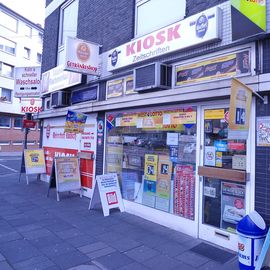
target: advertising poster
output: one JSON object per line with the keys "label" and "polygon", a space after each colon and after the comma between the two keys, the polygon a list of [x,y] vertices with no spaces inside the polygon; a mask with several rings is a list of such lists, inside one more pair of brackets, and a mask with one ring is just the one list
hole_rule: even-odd
{"label": "advertising poster", "polygon": [[107,99],[109,98],[118,97],[122,96],[124,92],[124,79],[119,79],[121,80],[115,80],[107,82]]}
{"label": "advertising poster", "polygon": [[169,212],[170,199],[171,185],[172,164],[169,157],[167,156],[159,156],[158,169],[157,187],[156,194],[156,204],[155,208],[168,212]]}
{"label": "advertising poster", "polygon": [[120,174],[122,170],[123,152],[123,145],[119,145],[109,144],[107,146],[107,156],[106,161],[107,167],[106,171],[109,173],[115,173]]}
{"label": "advertising poster", "polygon": [[14,83],[15,81],[14,90],[14,97],[24,98],[31,97],[39,97],[40,95],[41,81],[41,67],[39,66],[35,66],[31,67],[16,67],[14,68],[15,72],[15,78]]}
{"label": "advertising poster", "polygon": [[215,140],[214,142],[214,146],[216,150],[217,151],[222,152],[226,152],[228,151],[227,146],[227,141],[219,140]]}
{"label": "advertising poster", "polygon": [[221,169],[222,165],[222,161],[223,153],[221,152],[216,152],[216,167],[220,167]]}
{"label": "advertising poster", "polygon": [[264,117],[257,117],[257,146],[265,146],[269,147],[270,145],[270,117],[268,116]]}
{"label": "advertising poster", "polygon": [[225,182],[221,182],[221,214],[222,212],[221,219],[221,228],[226,229],[228,229],[233,228],[235,231],[236,225],[237,223],[244,217],[246,213],[245,204],[245,185],[238,184]]}
{"label": "advertising poster", "polygon": [[25,164],[26,174],[35,174],[46,173],[45,158],[43,149],[35,149],[33,150],[29,149],[25,149],[24,152],[24,156]]}
{"label": "advertising poster", "polygon": [[55,165],[56,183],[57,189],[59,192],[76,190],[81,188],[80,171],[79,166],[79,162],[77,157],[57,157],[59,158],[55,158]]}
{"label": "advertising poster", "polygon": [[67,133],[83,133],[87,117],[87,115],[82,113],[75,112],[75,111],[68,110],[66,118],[66,120],[64,132]]}
{"label": "advertising poster", "polygon": [[137,91],[134,91],[134,81],[133,76],[128,76],[130,77],[126,77],[125,80],[125,85],[126,85],[125,89],[125,93],[126,95],[133,94],[137,93]]}
{"label": "advertising poster", "polygon": [[195,208],[195,173],[193,169],[193,166],[189,165],[181,165],[177,164],[175,167],[174,191],[174,201],[173,210],[174,214],[175,214],[188,219],[194,220]]}
{"label": "advertising poster", "polygon": [[216,151],[214,146],[205,146],[204,149],[204,165],[209,166],[211,166],[215,167],[216,165]]}
{"label": "advertising poster", "polygon": [[158,155],[146,154],[145,155],[145,159],[144,174],[145,180],[157,181],[158,157]]}
{"label": "advertising poster", "polygon": [[224,119],[225,111],[224,109],[214,109],[212,110],[205,110],[204,113],[204,119],[207,120],[222,119]]}
{"label": "advertising poster", "polygon": [[136,181],[138,183],[139,181],[137,172],[124,171],[123,169],[122,174],[122,194],[123,198],[129,200],[133,201],[135,198],[135,185]]}
{"label": "advertising poster", "polygon": [[197,83],[210,80],[223,78],[230,77],[242,74],[246,74],[250,72],[250,60],[249,51],[241,51],[243,52],[236,53],[214,58],[204,61],[176,67],[176,85],[182,85],[190,83]]}
{"label": "advertising poster", "polygon": [[238,79],[233,78],[231,88],[230,104],[229,113],[229,120],[228,139],[242,139],[246,140],[248,136],[250,117],[250,111],[251,107],[252,95],[253,91],[248,87],[237,80]]}

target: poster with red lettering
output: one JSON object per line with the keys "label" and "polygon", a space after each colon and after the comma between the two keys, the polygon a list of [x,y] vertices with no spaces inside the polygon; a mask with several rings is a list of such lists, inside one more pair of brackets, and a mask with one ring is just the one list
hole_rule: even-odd
{"label": "poster with red lettering", "polygon": [[194,220],[195,204],[195,173],[192,165],[181,165],[177,164],[175,167],[174,180],[174,196],[173,213],[182,217],[188,218],[189,219]]}

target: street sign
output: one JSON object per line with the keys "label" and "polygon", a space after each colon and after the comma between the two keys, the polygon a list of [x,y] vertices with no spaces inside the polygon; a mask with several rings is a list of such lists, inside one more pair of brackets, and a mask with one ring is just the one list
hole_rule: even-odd
{"label": "street sign", "polygon": [[23,122],[23,128],[35,128],[36,124],[36,121],[30,120],[28,120],[24,119]]}

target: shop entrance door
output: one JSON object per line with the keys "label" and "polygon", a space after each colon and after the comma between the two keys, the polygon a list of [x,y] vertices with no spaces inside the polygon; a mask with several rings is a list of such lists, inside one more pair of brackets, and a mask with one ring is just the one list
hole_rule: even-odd
{"label": "shop entrance door", "polygon": [[200,196],[199,219],[199,238],[203,239],[232,250],[237,250],[237,241],[236,226],[240,219],[249,211],[250,197],[250,181],[246,181],[247,162],[250,151],[247,147],[250,143],[245,140],[228,139],[228,133],[229,105],[217,107],[213,106],[202,107],[201,126],[201,148],[200,165],[197,172],[200,176]]}

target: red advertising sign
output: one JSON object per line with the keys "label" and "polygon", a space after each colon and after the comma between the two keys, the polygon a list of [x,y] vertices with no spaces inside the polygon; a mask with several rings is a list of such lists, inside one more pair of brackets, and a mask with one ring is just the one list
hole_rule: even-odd
{"label": "red advertising sign", "polygon": [[245,151],[246,148],[245,143],[244,143],[228,142],[228,149],[230,150]]}
{"label": "red advertising sign", "polygon": [[174,214],[193,220],[194,220],[195,210],[195,177],[194,173],[193,166],[189,165],[176,165],[175,169],[174,192],[174,203],[173,208]]}
{"label": "red advertising sign", "polygon": [[30,120],[28,120],[24,119],[23,122],[23,128],[34,128],[36,125],[36,121]]}

